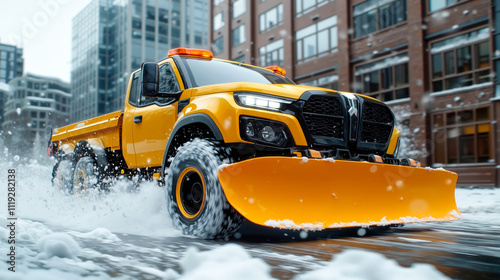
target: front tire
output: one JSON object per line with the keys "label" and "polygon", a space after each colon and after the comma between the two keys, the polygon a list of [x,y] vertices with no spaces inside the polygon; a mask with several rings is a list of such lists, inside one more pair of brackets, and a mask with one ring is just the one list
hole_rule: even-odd
{"label": "front tire", "polygon": [[203,139],[194,139],[179,148],[166,174],[166,188],[167,208],[175,228],[180,230],[185,234],[207,239],[222,238],[233,235],[240,227],[243,221],[243,217],[230,205],[226,198],[218,179],[218,167],[223,163],[229,162],[228,158],[224,151],[214,143]]}

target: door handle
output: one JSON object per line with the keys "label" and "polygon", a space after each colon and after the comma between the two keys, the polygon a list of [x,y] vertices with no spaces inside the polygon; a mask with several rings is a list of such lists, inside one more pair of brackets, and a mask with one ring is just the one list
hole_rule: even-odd
{"label": "door handle", "polygon": [[142,115],[138,115],[140,116],[135,116],[134,119],[134,123],[137,123],[135,124],[140,123],[142,122]]}

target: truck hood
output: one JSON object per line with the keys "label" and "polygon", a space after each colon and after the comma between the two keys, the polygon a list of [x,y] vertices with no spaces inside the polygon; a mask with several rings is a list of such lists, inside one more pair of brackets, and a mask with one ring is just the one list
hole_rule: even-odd
{"label": "truck hood", "polygon": [[306,91],[318,90],[323,91],[335,92],[335,91],[328,89],[316,87],[287,84],[262,84],[256,83],[242,82],[240,83],[230,83],[213,85],[194,88],[192,90],[192,95],[197,96],[215,93],[245,91],[255,92],[268,94],[286,98],[297,99]]}

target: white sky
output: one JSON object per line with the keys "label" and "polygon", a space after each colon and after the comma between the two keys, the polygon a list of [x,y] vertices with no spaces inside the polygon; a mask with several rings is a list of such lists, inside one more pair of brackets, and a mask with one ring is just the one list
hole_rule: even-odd
{"label": "white sky", "polygon": [[59,78],[68,82],[70,81],[71,61],[71,37],[72,18],[88,4],[92,0],[14,0],[1,0],[0,9],[0,43],[15,45],[23,48],[24,66],[24,73],[29,73]]}

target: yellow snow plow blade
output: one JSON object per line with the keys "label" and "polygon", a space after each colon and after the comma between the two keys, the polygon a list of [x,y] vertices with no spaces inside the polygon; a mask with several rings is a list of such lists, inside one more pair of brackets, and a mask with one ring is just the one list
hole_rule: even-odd
{"label": "yellow snow plow blade", "polygon": [[456,173],[441,170],[352,161],[279,157],[265,157],[252,159],[220,167],[219,172],[219,179],[229,203],[241,214],[250,221],[259,225],[283,228],[317,230],[328,228],[367,226],[381,226],[419,222],[446,221],[456,220],[461,217],[455,202],[455,188],[457,177]]}

